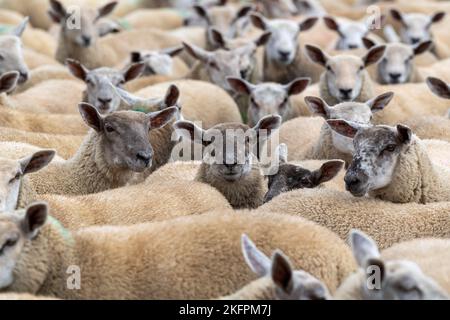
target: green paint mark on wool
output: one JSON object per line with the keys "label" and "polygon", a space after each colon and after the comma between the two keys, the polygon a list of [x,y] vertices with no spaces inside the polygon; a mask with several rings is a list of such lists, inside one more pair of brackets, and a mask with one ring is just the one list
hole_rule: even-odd
{"label": "green paint mark on wool", "polygon": [[125,19],[121,19],[120,18],[119,23],[124,30],[131,30],[132,28],[131,24]]}
{"label": "green paint mark on wool", "polygon": [[134,108],[131,110],[138,112],[147,113],[148,111],[145,107],[141,107],[139,106]]}
{"label": "green paint mark on wool", "polygon": [[0,34],[2,34],[2,35],[10,33],[10,32],[13,28],[12,26],[6,25],[0,25]]}
{"label": "green paint mark on wool", "polygon": [[61,222],[52,216],[48,215],[47,220],[50,223],[57,229],[58,229],[60,233],[64,238],[65,240],[71,244],[73,244],[74,240],[73,240],[71,232],[62,225]]}

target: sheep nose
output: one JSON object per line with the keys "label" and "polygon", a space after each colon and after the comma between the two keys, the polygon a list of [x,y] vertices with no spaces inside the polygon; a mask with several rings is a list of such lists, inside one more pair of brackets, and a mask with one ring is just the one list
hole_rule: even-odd
{"label": "sheep nose", "polygon": [[247,77],[247,70],[241,70],[240,73],[241,78],[244,79]]}
{"label": "sheep nose", "polygon": [[344,97],[346,98],[350,97],[351,94],[353,89],[339,89],[340,94]]}
{"label": "sheep nose", "polygon": [[279,50],[278,52],[282,60],[287,60],[289,58],[290,52],[288,51],[283,50]]}
{"label": "sheep nose", "polygon": [[98,101],[103,104],[105,105],[110,103],[112,102],[112,98],[98,98]]}
{"label": "sheep nose", "polygon": [[350,49],[357,49],[358,47],[358,45],[354,44],[349,44],[348,47]]}
{"label": "sheep nose", "polygon": [[86,46],[89,46],[91,43],[91,37],[89,36],[83,35],[82,38],[83,41]]}
{"label": "sheep nose", "polygon": [[389,73],[389,77],[394,81],[398,81],[401,76],[401,73]]}
{"label": "sheep nose", "polygon": [[420,38],[415,37],[411,37],[410,40],[412,44],[415,44],[419,42],[420,40]]}
{"label": "sheep nose", "polygon": [[356,186],[361,183],[361,179],[356,175],[346,175],[344,179],[344,180],[348,189],[349,188]]}
{"label": "sheep nose", "polygon": [[20,72],[19,75],[19,83],[23,83],[27,81],[29,77],[29,76],[28,72]]}
{"label": "sheep nose", "polygon": [[136,156],[138,160],[143,161],[147,168],[149,166],[152,156],[153,155],[149,152],[145,152],[141,151],[142,152],[138,152]]}

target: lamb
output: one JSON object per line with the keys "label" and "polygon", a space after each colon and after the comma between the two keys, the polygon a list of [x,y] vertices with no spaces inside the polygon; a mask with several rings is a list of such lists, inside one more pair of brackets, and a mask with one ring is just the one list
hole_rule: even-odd
{"label": "lamb", "polygon": [[264,59],[264,81],[278,82],[284,84],[288,83],[299,77],[310,77],[313,83],[318,81],[320,75],[319,68],[312,63],[305,57],[302,49],[297,40],[299,33],[310,29],[317,23],[318,17],[311,17],[307,18],[299,24],[293,21],[280,19],[273,20],[269,20],[258,14],[251,14],[252,23],[258,28],[262,30],[271,32],[271,37],[266,47]]}
{"label": "lamb", "polygon": [[306,51],[309,58],[316,63],[327,70],[321,75],[319,85],[321,98],[325,100],[327,104],[332,106],[345,101],[349,101],[364,102],[370,99],[375,95],[372,82],[366,68],[371,65],[376,63],[383,57],[386,47],[385,45],[377,46],[370,49],[362,58],[351,55],[344,55],[330,56],[317,47],[310,45],[305,45]]}
{"label": "lamb", "polygon": [[330,295],[326,286],[319,280],[310,274],[301,270],[294,270],[290,261],[286,255],[280,250],[275,251],[271,259],[258,249],[252,241],[244,234],[242,237],[242,251],[246,262],[252,271],[261,278],[252,282],[235,293],[220,299],[225,300],[326,300],[330,299]]}
{"label": "lamb", "polygon": [[197,175],[196,180],[210,185],[221,192],[235,209],[250,208],[256,208],[262,204],[266,187],[258,165],[253,163],[255,155],[251,150],[256,147],[256,157],[259,157],[259,148],[271,134],[275,130],[281,125],[281,116],[266,116],[259,121],[255,127],[251,128],[249,126],[238,123],[226,123],[215,126],[205,131],[189,121],[177,121],[174,126],[178,133],[189,141],[198,142],[199,137],[201,143],[206,149]]}
{"label": "lamb", "polygon": [[442,201],[450,201],[450,170],[432,162],[421,140],[412,133],[411,129],[403,125],[392,127],[379,125],[371,127],[367,127],[356,123],[351,123],[344,120],[327,120],[330,127],[339,133],[354,140],[355,152],[352,162],[345,177],[346,187],[355,197],[362,197],[368,193],[373,197],[396,203],[403,203],[414,202],[423,204]]}
{"label": "lamb", "polygon": [[78,195],[94,193],[123,186],[133,180],[137,173],[141,173],[151,166],[154,155],[153,149],[149,141],[149,131],[160,128],[167,124],[177,112],[177,107],[172,107],[161,111],[148,114],[130,111],[120,111],[104,116],[100,115],[94,107],[85,103],[80,103],[79,109],[85,123],[92,129],[88,134],[75,155],[65,163],[52,165],[31,177],[32,184],[38,194],[51,193],[57,194]]}
{"label": "lamb", "polygon": [[[238,239],[242,233],[248,234],[264,252],[280,248],[302,269],[320,280],[333,292],[341,281],[356,269],[348,246],[333,233],[306,220],[274,214],[236,214],[231,212],[207,214],[195,217],[180,218],[172,221],[121,227],[93,227],[70,233],[55,218],[47,217],[47,206],[41,203],[28,206],[26,211],[0,214],[1,237],[8,245],[0,266],[3,272],[0,281],[0,289],[9,292],[24,292],[41,295],[49,295],[64,299],[206,299],[230,294],[255,278],[249,271],[245,272],[245,261],[239,253]],[[82,283],[80,290],[67,289],[67,271],[70,266],[77,266],[83,271],[81,279]],[[205,259],[209,262],[201,268],[191,266],[192,261]],[[182,268],[164,267],[173,265],[175,255]],[[10,239],[11,235],[18,235],[15,243]],[[209,281],[197,281],[200,277]]]}
{"label": "lamb", "polygon": [[118,110],[120,106],[121,100],[120,96],[111,88],[111,84],[116,87],[122,88],[124,84],[140,76],[144,70],[145,67],[145,63],[133,63],[122,71],[104,67],[90,70],[77,61],[69,59],[66,62],[67,67],[74,76],[86,83],[86,88],[83,94],[82,101],[93,105],[100,114],[107,114]]}
{"label": "lamb", "polygon": [[[448,275],[448,269],[445,277],[441,278],[441,284],[432,278],[433,270],[427,270],[423,271],[419,264],[415,263],[415,258],[422,259],[426,258],[427,262],[432,264],[436,267],[442,266],[442,255],[439,255],[439,249],[441,249],[442,253],[448,255],[448,251],[443,250],[439,247],[436,251],[432,250],[421,252],[425,257],[421,257],[414,249],[414,258],[409,259],[403,255],[401,249],[398,255],[391,255],[395,252],[395,248],[391,252],[390,258],[386,258],[383,253],[381,255],[375,242],[367,235],[357,230],[353,230],[350,234],[350,241],[354,255],[359,265],[360,269],[344,281],[337,291],[335,297],[339,299],[364,300],[362,299],[379,300],[446,300],[450,298],[449,293],[440,285],[443,283],[449,286]],[[417,240],[412,243],[419,244],[427,244],[427,240]],[[429,261],[430,257],[434,260],[434,263]]]}
{"label": "lamb", "polygon": [[258,121],[264,117],[271,114],[277,114],[281,116],[283,121],[287,121],[300,115],[300,111],[292,106],[289,100],[290,96],[299,94],[304,91],[310,82],[310,78],[298,78],[288,84],[284,85],[270,82],[255,84],[250,83],[240,78],[229,77],[227,80],[231,88],[237,93],[249,96],[248,102],[246,107],[247,111],[247,124],[250,126],[255,126]]}

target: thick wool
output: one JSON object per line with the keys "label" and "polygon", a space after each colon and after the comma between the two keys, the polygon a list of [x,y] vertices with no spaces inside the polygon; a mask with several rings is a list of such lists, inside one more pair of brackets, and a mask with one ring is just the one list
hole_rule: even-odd
{"label": "thick wool", "polygon": [[9,293],[3,293],[5,294],[0,294],[0,301],[13,301],[17,300],[19,301],[23,300],[27,301],[40,300],[58,300],[58,299],[50,297],[37,296],[29,294],[23,293],[25,294]]}
{"label": "thick wool", "polygon": [[450,119],[442,116],[422,116],[418,117],[414,117],[403,122],[406,125],[411,128],[414,133],[421,139],[436,139],[445,141],[450,142]]}
{"label": "thick wool", "polygon": [[37,67],[30,71],[29,75],[29,79],[25,83],[21,85],[16,89],[15,93],[23,92],[37,85],[42,82],[49,80],[73,80],[73,77],[64,66],[60,65],[48,64],[44,64]]}
{"label": "thick wool", "polygon": [[300,189],[283,194],[275,198],[270,202],[260,207],[257,211],[262,212],[268,211],[273,212],[282,212],[290,215],[299,216],[317,223],[336,233],[343,239],[347,239],[349,231],[353,228],[358,229],[366,233],[374,239],[380,248],[386,248],[397,242],[426,237],[446,238],[450,237],[450,202],[431,203],[426,205],[413,203],[397,204],[370,198],[357,198],[346,192],[341,192],[324,188],[316,189]]}
{"label": "thick wool", "polygon": [[[209,299],[230,294],[255,279],[255,275],[249,270],[241,254],[239,239],[243,233],[247,233],[266,254],[278,248],[289,255],[293,263],[321,280],[333,292],[345,277],[355,270],[355,263],[347,245],[330,231],[303,219],[280,215],[245,212],[238,214],[231,211],[177,219],[171,221],[122,227],[111,226],[87,228],[71,234],[52,219],[44,227],[35,239],[27,242],[14,271],[15,280],[9,290],[13,292],[26,292],[41,295],[49,295],[67,299]],[[76,265],[82,269],[81,290],[67,290],[67,268]]]}
{"label": "thick wool", "polygon": [[220,300],[276,300],[277,298],[276,291],[276,287],[273,281],[270,277],[263,277],[252,282],[236,292],[230,295],[226,296],[220,298]]}
{"label": "thick wool", "polygon": [[150,183],[125,187],[90,195],[71,197],[55,195],[41,195],[40,198],[46,201],[50,206],[52,215],[56,218],[67,228],[71,230],[78,230],[89,226],[100,225],[130,225],[148,222],[163,221],[184,216],[198,215],[213,210],[231,209],[230,205],[221,193],[206,184],[190,181],[152,182]]}
{"label": "thick wool", "polygon": [[413,136],[413,142],[400,153],[394,173],[390,184],[384,188],[370,192],[371,196],[387,201],[398,203],[407,203],[412,202],[424,204],[432,202],[446,201],[450,201],[450,168],[446,168],[433,163],[427,153],[426,148],[420,140]]}

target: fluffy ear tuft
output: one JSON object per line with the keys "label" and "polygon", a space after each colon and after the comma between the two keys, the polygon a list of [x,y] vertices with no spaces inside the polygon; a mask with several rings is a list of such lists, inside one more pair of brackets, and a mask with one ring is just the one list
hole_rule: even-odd
{"label": "fluffy ear tuft", "polygon": [[245,80],[240,78],[234,77],[227,77],[227,81],[230,86],[235,92],[243,94],[250,95],[253,88],[253,85]]}
{"label": "fluffy ear tuft", "polygon": [[390,102],[394,96],[394,92],[386,92],[372,99],[365,103],[371,108],[372,112],[375,112],[383,110]]}
{"label": "fluffy ear tuft", "polygon": [[366,68],[367,67],[373,64],[378,62],[383,56],[387,47],[384,45],[379,45],[371,48],[362,59],[363,59],[364,64]]}
{"label": "fluffy ear tuft", "polygon": [[66,65],[72,75],[73,75],[77,78],[85,82],[88,72],[89,74],[89,70],[85,67],[78,61],[73,59],[66,59]]}
{"label": "fluffy ear tuft", "polygon": [[361,231],[355,229],[351,229],[349,238],[351,247],[355,258],[359,266],[363,268],[367,267],[369,259],[380,259],[380,254],[378,248],[375,242],[367,235]]}
{"label": "fluffy ear tuft", "polygon": [[319,47],[311,45],[305,45],[306,53],[310,60],[320,65],[325,67],[329,58],[327,54],[322,51]]}
{"label": "fluffy ear tuft", "polygon": [[271,262],[269,258],[265,254],[261,252],[247,235],[243,234],[241,238],[241,245],[244,258],[247,264],[254,273],[261,277],[263,277],[269,274],[271,267]]}
{"label": "fluffy ear tuft", "polygon": [[92,104],[82,102],[82,103],[79,104],[79,111],[85,123],[90,127],[96,131],[99,132],[103,131],[103,119],[94,106],[90,105]]}
{"label": "fluffy ear tuft", "polygon": [[56,150],[42,150],[20,160],[19,161],[23,175],[36,172],[47,166],[53,159],[56,154]]}
{"label": "fluffy ear tuft", "polygon": [[12,71],[4,73],[0,77],[0,93],[9,93],[13,91],[17,86],[20,75],[17,71]]}
{"label": "fluffy ear tuft", "polygon": [[341,160],[334,160],[332,161],[328,161],[324,163],[318,171],[318,184],[324,183],[333,179],[341,170],[344,166],[345,162]]}
{"label": "fluffy ear tuft", "polygon": [[289,260],[281,251],[277,250],[274,254],[272,258],[272,267],[271,271],[272,279],[279,289],[280,288],[284,292],[289,295],[292,291],[294,286],[293,281],[293,269]]}
{"label": "fluffy ear tuft", "polygon": [[397,130],[400,141],[405,144],[409,144],[411,142],[412,138],[412,130],[408,127],[404,125],[400,124],[397,125]]}
{"label": "fluffy ear tuft", "polygon": [[431,49],[432,49],[433,45],[433,41],[429,40],[428,41],[424,41],[415,46],[413,50],[414,50],[414,54],[417,55],[421,54]]}
{"label": "fluffy ear tuft", "polygon": [[285,86],[285,88],[289,96],[294,95],[300,94],[302,92],[307,88],[311,81],[311,79],[309,78],[297,78]]}
{"label": "fluffy ear tuft", "polygon": [[426,78],[426,82],[431,91],[438,96],[443,98],[450,99],[450,88],[448,84],[443,81],[437,78],[431,77]]}
{"label": "fluffy ear tuft", "polygon": [[354,138],[356,135],[358,131],[362,126],[356,123],[355,123],[340,119],[330,119],[326,121],[328,122],[327,123],[332,129],[333,130],[342,135],[350,138]]}
{"label": "fluffy ear tuft", "polygon": [[327,104],[324,100],[319,97],[310,96],[306,96],[304,100],[307,105],[313,114],[321,116],[326,119],[328,118],[328,112],[330,107]]}
{"label": "fluffy ear tuft", "polygon": [[39,203],[34,203],[29,206],[26,210],[25,216],[22,221],[22,229],[29,239],[36,237],[39,231],[45,223],[47,219],[48,212],[48,208],[47,204],[42,202],[37,202]]}
{"label": "fluffy ear tuft", "polygon": [[160,111],[149,113],[148,116],[150,120],[150,129],[158,129],[163,127],[170,121],[171,121],[178,112],[178,108],[176,107],[170,107]]}
{"label": "fluffy ear tuft", "polygon": [[146,66],[144,62],[138,62],[130,65],[123,73],[123,75],[125,82],[128,82],[137,78],[142,75],[143,72]]}

